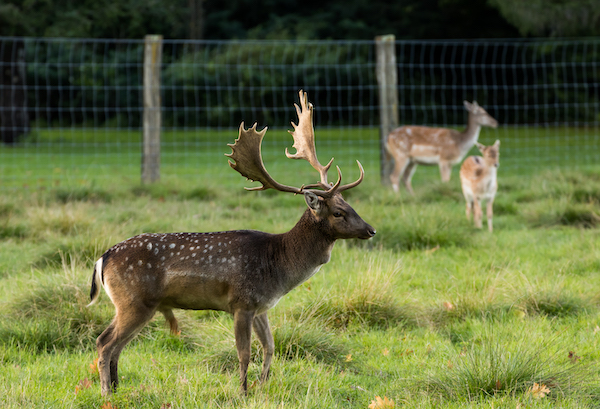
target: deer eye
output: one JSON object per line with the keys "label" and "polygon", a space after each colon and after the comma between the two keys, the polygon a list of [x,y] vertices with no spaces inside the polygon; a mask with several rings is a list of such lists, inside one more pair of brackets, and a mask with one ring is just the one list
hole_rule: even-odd
{"label": "deer eye", "polygon": [[334,217],[338,218],[343,216],[342,213],[338,212],[334,212],[333,215]]}

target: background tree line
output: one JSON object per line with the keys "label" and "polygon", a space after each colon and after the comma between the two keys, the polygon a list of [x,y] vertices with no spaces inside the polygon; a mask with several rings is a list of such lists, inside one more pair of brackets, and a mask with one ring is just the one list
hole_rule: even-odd
{"label": "background tree line", "polygon": [[388,33],[399,39],[497,38],[600,35],[600,9],[596,0],[491,0],[483,1],[459,0],[330,0],[325,7],[321,1],[264,0],[259,2],[250,0],[4,0],[0,5],[0,36],[24,36],[135,39],[151,33],[161,34],[168,39],[371,39],[377,35]]}
{"label": "background tree line", "polygon": [[[141,70],[130,61],[141,61],[142,44],[106,42],[89,43],[36,41],[35,37],[130,39],[140,40],[147,34],[161,34],[167,39],[243,39],[291,40],[274,47],[268,53],[284,67],[275,73],[250,69],[264,57],[264,47],[260,45],[240,47],[236,44],[212,47],[197,43],[184,46],[174,42],[165,41],[163,84],[169,91],[164,93],[165,123],[174,126],[228,126],[229,121],[242,115],[244,108],[263,106],[262,101],[276,101],[282,88],[307,71],[294,68],[298,65],[332,67],[313,71],[301,81],[308,86],[327,87],[335,69],[349,88],[373,75],[373,68],[360,62],[368,59],[368,50],[319,53],[319,57],[302,51],[297,42],[307,40],[371,40],[379,34],[395,34],[397,39],[498,38],[580,36],[600,34],[600,10],[592,0],[489,0],[485,2],[466,0],[332,0],[324,7],[315,1],[267,0],[259,4],[251,0],[80,0],[5,0],[0,6],[0,36],[20,36],[28,38],[0,40],[0,139],[11,144],[29,131],[29,120],[66,126],[90,123],[96,126],[110,121],[118,126],[139,127],[141,110],[128,108],[124,117],[123,107],[141,107]],[[526,73],[527,78],[537,77],[541,82],[578,75],[587,78],[589,85],[576,92],[562,92],[540,95],[522,92],[523,77],[509,74],[503,87],[510,90],[516,84],[519,95],[496,92],[486,97],[499,107],[543,101],[552,109],[567,102],[597,101],[599,79],[591,64],[576,72],[564,67],[541,73]],[[462,112],[454,113],[455,118],[434,110],[447,110],[444,103],[458,97],[447,88],[414,95],[406,104],[427,107],[413,113],[413,122],[443,117],[445,123],[462,123]],[[330,124],[360,125],[377,123],[377,111],[363,111],[349,117],[329,110],[323,119]],[[430,70],[430,78],[422,78],[404,67],[399,73],[401,81],[427,87],[453,75],[453,68]],[[416,42],[410,46],[410,54],[421,56],[421,63],[445,65],[450,54],[445,54],[444,46],[432,47],[425,53]],[[472,64],[493,65],[490,54],[475,52],[466,44],[453,50]],[[362,95],[338,92],[327,95],[332,106],[360,105]],[[597,61],[598,49],[583,50],[571,45],[562,47],[579,63]],[[229,83],[233,79],[242,82],[234,87],[255,86],[249,100],[239,100],[242,93],[220,92],[219,83]],[[532,67],[561,51],[549,46],[526,57]],[[583,122],[594,120],[594,112],[567,111],[560,111],[565,121]],[[514,121],[524,123],[543,121],[537,110]],[[265,120],[279,122],[276,109],[262,111]],[[513,60],[524,58],[508,45],[502,52]],[[454,76],[454,86],[468,85],[469,78]],[[497,68],[487,68],[486,79],[501,75]],[[410,55],[399,52],[399,62],[410,62]]]}

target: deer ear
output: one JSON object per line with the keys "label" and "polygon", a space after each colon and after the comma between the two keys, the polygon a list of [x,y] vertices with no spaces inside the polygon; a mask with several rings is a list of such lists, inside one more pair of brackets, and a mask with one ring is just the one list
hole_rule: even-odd
{"label": "deer ear", "polygon": [[467,111],[471,111],[472,109],[472,104],[469,102],[465,100],[464,99],[463,103]]}
{"label": "deer ear", "polygon": [[482,144],[478,142],[476,142],[476,145],[479,150],[483,153],[484,149],[485,149],[485,145]]}
{"label": "deer ear", "polygon": [[307,191],[303,193],[305,194],[304,195],[307,206],[315,212],[317,213],[321,210],[322,206],[321,202],[319,198],[316,194],[312,192]]}
{"label": "deer ear", "polygon": [[497,148],[498,147],[500,146],[500,140],[496,140],[494,144]]}

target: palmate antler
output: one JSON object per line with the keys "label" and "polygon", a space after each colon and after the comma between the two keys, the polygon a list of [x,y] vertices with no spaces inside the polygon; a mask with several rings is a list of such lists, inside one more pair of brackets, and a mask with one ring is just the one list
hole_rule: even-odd
{"label": "palmate antler", "polygon": [[[361,164],[357,161],[360,171],[360,176],[358,180],[350,184],[340,186],[342,175],[338,166],[338,180],[333,186],[327,182],[327,172],[332,164],[333,157],[326,166],[321,165],[317,158],[314,139],[314,132],[312,120],[312,105],[308,101],[306,93],[301,90],[299,92],[301,107],[294,103],[299,119],[297,125],[292,122],[294,130],[290,132],[294,139],[293,147],[297,150],[295,154],[290,154],[286,148],[286,157],[293,159],[305,159],[319,172],[321,181],[317,184],[303,186],[299,188],[280,184],[271,177],[264,166],[261,153],[261,142],[268,128],[258,131],[256,122],[250,129],[245,129],[242,121],[239,131],[239,135],[234,144],[228,144],[232,149],[232,154],[225,154],[236,162],[228,161],[231,167],[250,180],[260,182],[263,186],[245,189],[250,190],[265,190],[271,188],[283,192],[300,193],[310,191],[322,197],[330,197],[337,193],[354,187],[363,181],[364,170]],[[324,190],[313,190],[319,188]]]}

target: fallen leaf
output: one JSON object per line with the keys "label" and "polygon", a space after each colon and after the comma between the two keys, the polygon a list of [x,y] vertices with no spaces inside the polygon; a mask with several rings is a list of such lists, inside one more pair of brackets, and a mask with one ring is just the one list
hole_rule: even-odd
{"label": "fallen leaf", "polygon": [[105,402],[101,407],[101,409],[118,409],[118,407],[117,406],[113,406],[111,402]]}
{"label": "fallen leaf", "polygon": [[577,360],[581,359],[581,357],[576,355],[573,351],[569,351],[568,358],[570,359],[572,363],[576,363],[577,361]]}
{"label": "fallen leaf", "polygon": [[353,360],[352,355],[351,353],[347,355],[345,359],[345,362],[351,362]]}
{"label": "fallen leaf", "polygon": [[75,389],[75,394],[78,394],[81,390],[88,389],[90,388],[92,384],[90,380],[87,378],[84,379],[79,381],[79,382]]}
{"label": "fallen leaf", "polygon": [[162,404],[160,408],[161,409],[170,409],[172,407],[171,403],[164,403],[166,404]]}
{"label": "fallen leaf", "polygon": [[90,373],[94,374],[99,374],[98,365],[99,358],[97,358],[92,362],[94,363],[89,364],[89,369]]}
{"label": "fallen leaf", "polygon": [[527,393],[531,395],[536,399],[540,399],[545,397],[545,396],[551,392],[549,388],[546,385],[542,384],[535,383],[528,389]]}
{"label": "fallen leaf", "polygon": [[377,396],[375,398],[368,407],[370,409],[382,409],[395,408],[395,401],[388,399],[385,395],[383,399],[381,397]]}
{"label": "fallen leaf", "polygon": [[389,356],[389,350],[388,348],[384,348],[382,352],[384,356]]}
{"label": "fallen leaf", "polygon": [[454,309],[455,308],[453,304],[447,301],[443,303],[443,306],[445,310],[450,311]]}
{"label": "fallen leaf", "polygon": [[496,385],[495,383],[496,390],[500,390],[501,388],[501,384],[500,380],[496,380]]}

